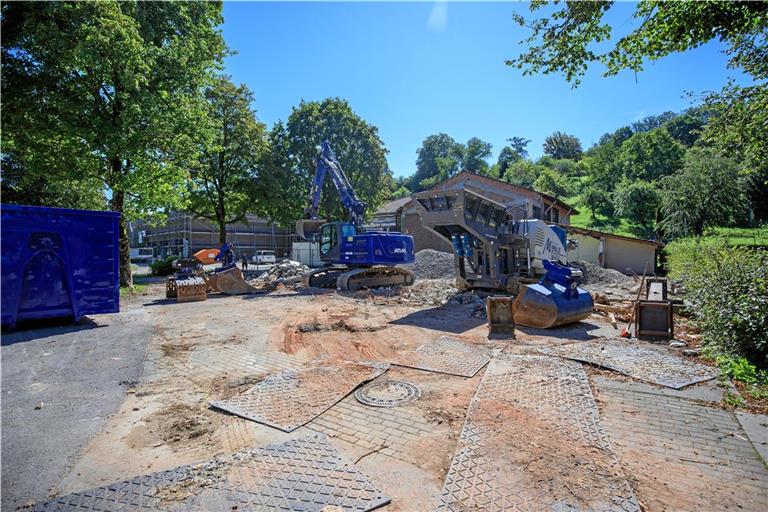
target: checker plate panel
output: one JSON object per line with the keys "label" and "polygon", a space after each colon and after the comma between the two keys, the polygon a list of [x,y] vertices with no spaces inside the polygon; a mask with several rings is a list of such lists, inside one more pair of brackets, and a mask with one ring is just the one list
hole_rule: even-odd
{"label": "checker plate panel", "polygon": [[369,511],[391,501],[351,464],[345,462],[323,435],[319,434],[278,444],[236,453],[199,464],[184,466],[143,476],[94,489],[67,495],[35,506],[36,511],[60,511],[81,510],[104,511],[172,510],[203,511],[211,510],[320,511],[327,505],[337,506],[346,511]]}
{"label": "checker plate panel", "polygon": [[491,360],[489,351],[485,348],[470,344],[446,336],[442,336],[436,340],[425,343],[413,351],[402,355],[392,364],[423,370],[466,377],[472,377]]}
{"label": "checker plate panel", "polygon": [[508,356],[503,360],[494,360],[488,368],[470,405],[457,450],[447,473],[437,511],[454,511],[482,510],[486,512],[517,511],[553,511],[578,510],[639,512],[640,508],[632,490],[623,475],[599,421],[597,408],[585,373],[579,364],[543,356]]}
{"label": "checker plate panel", "polygon": [[544,347],[537,349],[543,353],[592,364],[613,370],[631,377],[676,389],[680,389],[689,385],[718,377],[717,369],[690,361],[674,355],[660,353],[636,342],[609,340],[596,340],[553,347]]}
{"label": "checker plate panel", "polygon": [[223,400],[211,401],[210,405],[242,417],[277,428],[286,432],[290,432],[305,424],[329,408],[347,395],[363,382],[369,381],[384,373],[389,368],[388,364],[372,363],[342,362],[338,364],[286,370],[282,372],[270,375],[245,392]]}

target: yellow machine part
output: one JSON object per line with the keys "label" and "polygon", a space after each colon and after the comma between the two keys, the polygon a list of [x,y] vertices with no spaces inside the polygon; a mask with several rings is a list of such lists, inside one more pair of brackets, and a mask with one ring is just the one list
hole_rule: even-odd
{"label": "yellow machine part", "polygon": [[259,290],[250,285],[246,282],[240,269],[235,266],[225,270],[214,272],[208,275],[208,284],[211,288],[228,295],[239,295],[259,292]]}

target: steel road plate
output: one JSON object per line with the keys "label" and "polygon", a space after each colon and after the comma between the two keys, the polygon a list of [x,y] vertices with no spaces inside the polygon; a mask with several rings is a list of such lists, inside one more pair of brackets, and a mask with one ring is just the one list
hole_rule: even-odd
{"label": "steel road plate", "polygon": [[482,347],[457,340],[447,336],[443,336],[435,340],[431,341],[420,346],[414,351],[402,354],[393,364],[423,370],[466,377],[472,377],[490,361],[489,351]]}
{"label": "steel road plate", "polygon": [[454,511],[481,510],[485,512],[520,511],[607,511],[639,512],[639,505],[612,452],[598,418],[598,411],[586,375],[580,365],[556,358],[541,356],[508,356],[503,360],[494,360],[488,368],[470,405],[457,450],[447,473],[437,511]]}
{"label": "steel road plate", "polygon": [[143,476],[90,490],[67,495],[35,506],[34,511],[70,511],[77,510],[106,511],[145,511],[149,510],[222,511],[238,510],[283,511],[320,511],[329,504],[343,510],[368,511],[388,503],[390,499],[374,486],[365,475],[343,459],[323,435],[318,434],[282,443],[223,456],[204,463],[184,466]]}
{"label": "steel road plate", "polygon": [[245,392],[223,400],[211,401],[210,405],[239,416],[289,432],[293,431],[313,419],[350,393],[360,384],[371,380],[384,373],[390,366],[385,363],[342,362],[337,364],[286,370],[282,372],[270,375]]}
{"label": "steel road plate", "polygon": [[581,342],[555,347],[544,347],[537,349],[543,353],[601,366],[634,378],[676,389],[680,389],[689,385],[715,378],[720,374],[716,368],[696,363],[674,355],[661,353],[638,342],[610,340],[596,340],[594,341]]}

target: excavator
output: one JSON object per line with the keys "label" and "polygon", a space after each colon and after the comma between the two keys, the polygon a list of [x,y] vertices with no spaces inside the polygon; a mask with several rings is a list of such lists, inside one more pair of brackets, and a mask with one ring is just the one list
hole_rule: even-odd
{"label": "excavator", "polygon": [[[411,263],[415,260],[413,237],[401,233],[365,231],[363,227],[366,205],[357,195],[344,172],[328,141],[323,141],[316,161],[316,169],[304,218],[296,222],[296,232],[303,240],[319,242],[320,257],[325,266],[306,274],[304,280],[306,286],[333,288],[352,291],[361,289],[388,286],[411,286],[414,281],[413,273],[396,265]],[[330,177],[348,214],[348,220],[332,222],[319,218],[319,207],[323,186],[326,176]]]}

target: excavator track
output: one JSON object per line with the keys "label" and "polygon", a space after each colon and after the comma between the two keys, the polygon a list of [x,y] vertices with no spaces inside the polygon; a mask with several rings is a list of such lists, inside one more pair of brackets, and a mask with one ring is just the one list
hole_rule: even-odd
{"label": "excavator track", "polygon": [[348,291],[354,291],[365,288],[372,288],[392,286],[411,286],[414,282],[415,278],[413,273],[405,269],[399,267],[381,266],[374,266],[372,267],[351,269],[339,275],[336,281],[336,286],[337,290]]}
{"label": "excavator track", "polygon": [[403,268],[384,266],[377,266],[362,268],[337,267],[325,267],[314,271],[304,276],[304,285],[312,287],[333,288],[342,291],[354,291],[366,288],[373,288],[391,286],[409,286],[413,284],[415,279],[413,273]]}
{"label": "excavator track", "polygon": [[332,267],[325,267],[315,270],[304,275],[302,284],[305,286],[323,288],[335,288],[337,279],[341,274],[349,270],[347,267]]}

